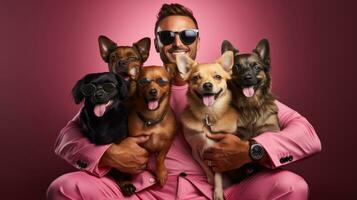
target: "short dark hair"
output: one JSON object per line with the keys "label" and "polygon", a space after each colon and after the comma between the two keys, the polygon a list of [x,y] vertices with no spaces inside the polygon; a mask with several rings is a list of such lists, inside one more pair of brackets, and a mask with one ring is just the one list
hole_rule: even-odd
{"label": "short dark hair", "polygon": [[154,28],[155,33],[154,33],[156,37],[156,33],[158,26],[158,25],[160,22],[162,20],[167,17],[177,15],[182,16],[186,16],[193,20],[193,21],[197,28],[198,28],[198,24],[194,16],[193,15],[192,11],[188,8],[180,4],[174,3],[170,4],[163,4],[157,16],[157,20],[155,24],[155,30]]}

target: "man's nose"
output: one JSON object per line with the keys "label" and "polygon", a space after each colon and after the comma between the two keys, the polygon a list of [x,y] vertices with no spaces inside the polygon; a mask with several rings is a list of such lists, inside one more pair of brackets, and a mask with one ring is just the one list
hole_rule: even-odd
{"label": "man's nose", "polygon": [[178,47],[179,46],[183,46],[183,44],[179,36],[180,35],[176,33],[175,35],[175,39],[173,43],[175,47],[176,45]]}

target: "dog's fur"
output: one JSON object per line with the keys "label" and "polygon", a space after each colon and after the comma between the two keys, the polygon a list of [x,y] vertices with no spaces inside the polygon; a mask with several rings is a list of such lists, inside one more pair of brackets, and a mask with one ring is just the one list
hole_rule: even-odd
{"label": "dog's fur", "polygon": [[232,78],[229,82],[229,86],[233,94],[233,104],[237,110],[240,118],[237,131],[238,134],[241,139],[247,140],[267,131],[272,131],[276,132],[280,130],[277,114],[278,112],[278,108],[275,103],[275,98],[271,92],[271,77],[269,71],[271,67],[269,41],[263,38],[257,45],[252,54],[238,54],[238,50],[234,48],[232,44],[228,41],[224,41],[222,44],[222,54],[226,51],[236,51]]}
{"label": "dog's fur", "polygon": [[[170,106],[170,101],[171,87],[170,83],[171,79],[170,73],[163,67],[159,66],[147,66],[139,69],[137,76],[137,87],[136,92],[133,97],[133,108],[130,112],[129,117],[129,135],[131,136],[150,135],[149,140],[142,145],[147,150],[151,153],[156,153],[156,167],[155,171],[158,181],[161,186],[165,184],[167,177],[167,170],[164,163],[165,157],[169,150],[176,131],[176,123],[174,114]],[[159,85],[160,81],[166,82],[165,84]],[[151,80],[149,82],[144,80]],[[151,125],[149,121],[153,122]]]}
{"label": "dog's fur", "polygon": [[102,58],[108,65],[109,71],[117,74],[121,76],[125,79],[130,81],[129,97],[130,96],[135,93],[135,88],[136,84],[135,83],[137,72],[143,65],[144,62],[148,59],[149,55],[151,42],[150,38],[145,37],[140,40],[136,42],[131,46],[118,46],[117,44],[107,37],[102,35],[98,39],[100,54]]}
{"label": "dog's fur", "polygon": [[[184,80],[188,82],[189,86],[189,90],[187,94],[188,100],[188,104],[181,116],[181,120],[184,127],[184,134],[185,138],[191,147],[193,156],[199,163],[204,170],[207,176],[208,182],[212,184],[214,181],[214,200],[224,200],[223,189],[225,185],[221,172],[213,175],[212,171],[203,163],[202,155],[205,149],[216,142],[210,139],[206,135],[207,132],[216,133],[214,132],[225,133],[232,133],[236,132],[238,116],[234,108],[230,105],[231,99],[231,93],[228,89],[227,82],[231,77],[231,71],[234,61],[233,52],[225,52],[215,63],[205,64],[198,64],[186,55],[180,55],[176,56],[178,69]],[[206,117],[209,122],[212,126],[205,123]]]}
{"label": "dog's fur", "polygon": [[[80,113],[80,127],[83,133],[90,141],[92,143],[100,145],[114,143],[118,143],[128,136],[128,111],[123,102],[128,98],[128,82],[118,75],[110,72],[105,72],[103,73],[97,73],[89,74],[77,82],[72,91],[75,103],[78,104],[85,99],[83,108]],[[117,181],[122,192],[126,196],[130,196],[135,191],[135,187],[128,181],[131,178],[129,174],[122,173],[114,169],[113,169],[108,173]],[[84,96],[82,89],[85,84],[92,84],[96,86],[95,92],[90,96]],[[113,83],[117,88],[111,93],[106,92],[101,86],[105,83]]]}

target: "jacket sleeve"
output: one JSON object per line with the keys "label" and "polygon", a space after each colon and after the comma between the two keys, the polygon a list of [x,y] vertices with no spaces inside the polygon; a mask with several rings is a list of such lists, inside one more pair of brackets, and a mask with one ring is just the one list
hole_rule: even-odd
{"label": "jacket sleeve", "polygon": [[276,101],[279,110],[278,115],[281,131],[279,132],[266,132],[254,138],[253,139],[257,142],[263,146],[271,160],[267,167],[274,168],[279,167],[292,162],[308,157],[317,152],[321,151],[321,143],[314,129],[310,123],[305,118],[295,111],[283,104],[278,101]]}
{"label": "jacket sleeve", "polygon": [[109,147],[111,145],[96,145],[91,143],[81,132],[79,125],[79,112],[73,119],[69,121],[67,125],[61,130],[59,135],[55,143],[55,153],[77,169],[84,170],[96,176],[100,177],[105,175],[110,169],[110,168],[97,167],[102,156]]}

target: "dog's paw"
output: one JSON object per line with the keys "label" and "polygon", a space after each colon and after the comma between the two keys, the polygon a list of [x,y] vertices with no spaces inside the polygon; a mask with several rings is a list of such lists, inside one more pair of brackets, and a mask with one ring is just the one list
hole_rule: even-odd
{"label": "dog's paw", "polygon": [[160,170],[162,171],[158,171],[156,172],[158,183],[161,185],[159,186],[164,186],[166,182],[167,178],[167,170]]}
{"label": "dog's paw", "polygon": [[214,195],[213,199],[216,200],[224,200],[224,198],[223,191],[221,190],[216,190],[214,191]]}
{"label": "dog's paw", "polygon": [[123,182],[125,183],[121,183],[120,186],[121,191],[124,196],[126,197],[130,196],[134,194],[136,190],[136,188],[132,183],[128,182]]}

